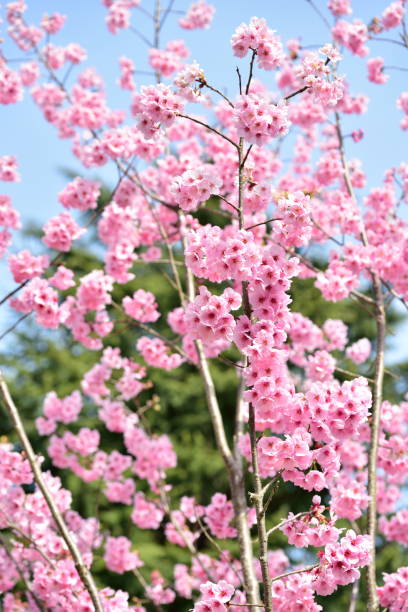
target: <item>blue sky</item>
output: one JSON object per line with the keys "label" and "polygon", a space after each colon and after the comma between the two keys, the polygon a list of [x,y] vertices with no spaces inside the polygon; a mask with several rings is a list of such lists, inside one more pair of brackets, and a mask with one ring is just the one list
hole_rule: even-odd
{"label": "blue sky", "polygon": [[[177,27],[177,15],[169,15],[162,35],[161,47],[169,40],[184,38],[191,51],[191,59],[196,59],[204,69],[208,81],[232,96],[237,92],[236,65],[246,72],[248,62],[232,56],[229,42],[234,29],[253,15],[266,18],[270,27],[278,31],[283,41],[300,36],[304,45],[322,44],[331,40],[329,30],[305,0],[211,0],[217,9],[212,29],[189,32]],[[11,195],[24,220],[32,219],[41,223],[61,210],[56,197],[67,180],[59,171],[63,166],[83,174],[83,170],[70,153],[70,141],[57,139],[54,127],[45,123],[27,93],[23,101],[15,105],[1,108],[1,130],[0,155],[15,154],[19,160],[22,182],[14,185],[3,183],[0,187],[3,193]],[[370,187],[379,185],[385,169],[398,164],[406,157],[407,132],[401,132],[398,124],[403,114],[395,109],[396,98],[407,86],[407,73],[391,71],[387,86],[380,86],[369,83],[366,78],[366,62],[345,53],[338,72],[347,74],[352,93],[365,92],[370,98],[369,112],[361,117],[352,116],[346,123],[345,132],[361,127],[365,132],[365,138],[357,144],[347,140],[347,157],[359,157],[363,163]],[[43,14],[57,11],[69,16],[62,32],[53,38],[56,45],[63,45],[73,41],[80,43],[88,51],[88,59],[83,66],[94,66],[106,81],[109,105],[114,108],[128,108],[129,94],[118,89],[116,82],[119,74],[118,56],[125,55],[133,59],[138,70],[146,70],[146,47],[131,31],[124,31],[113,37],[107,30],[103,21],[107,11],[99,0],[27,0],[29,7],[26,17],[29,22],[37,23]],[[370,56],[383,55],[387,65],[407,66],[407,52],[402,47],[380,42],[370,42]],[[387,4],[386,0],[354,0],[354,17],[360,17],[367,22],[373,17],[380,14]],[[134,9],[132,24],[151,39],[152,26],[140,11]],[[115,182],[116,174],[111,167],[88,171],[88,176],[97,177],[109,183]],[[8,58],[22,57],[21,51],[6,41],[3,51]],[[274,88],[274,73],[263,72],[261,76],[264,82]],[[326,7],[326,0],[315,0],[315,4],[332,21]],[[10,278],[2,268],[2,293],[10,284]],[[174,9],[185,10],[190,3],[183,0],[176,0]],[[138,85],[149,82],[149,77],[142,76],[135,78]],[[142,0],[142,7],[151,8],[151,0]],[[16,250],[25,246],[17,239]],[[390,31],[388,37],[396,38],[394,31]],[[0,38],[7,38],[3,31]],[[398,343],[398,355],[402,345]],[[168,1],[162,0],[165,8]]]}

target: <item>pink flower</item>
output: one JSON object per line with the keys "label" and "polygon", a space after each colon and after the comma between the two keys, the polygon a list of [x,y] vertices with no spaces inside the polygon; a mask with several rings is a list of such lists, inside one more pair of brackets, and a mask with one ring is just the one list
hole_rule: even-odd
{"label": "pink flower", "polygon": [[131,571],[136,568],[141,567],[143,563],[136,552],[130,552],[131,542],[128,538],[122,536],[118,537],[108,537],[106,542],[104,558],[107,568],[111,571],[121,574],[127,571]]}
{"label": "pink flower", "polygon": [[275,35],[275,32],[267,27],[266,20],[255,17],[252,17],[249,24],[244,23],[239,26],[232,37],[231,42],[234,55],[238,57],[244,57],[250,49],[256,51],[256,57],[259,67],[267,70],[271,70],[278,67],[282,64],[284,56],[283,49],[279,37]]}
{"label": "pink flower", "polygon": [[61,213],[48,221],[43,228],[44,233],[43,242],[50,248],[66,252],[70,250],[72,245],[72,242],[80,237],[86,230],[78,225],[74,220],[69,213]]}
{"label": "pink flower", "polygon": [[126,314],[143,323],[156,321],[160,317],[160,313],[157,310],[157,304],[154,295],[150,292],[139,289],[134,293],[132,297],[127,296],[123,299],[122,304]]}
{"label": "pink flower", "polygon": [[59,13],[54,13],[50,15],[47,14],[42,17],[41,22],[41,27],[49,34],[55,34],[60,31],[66,20],[66,16]]}
{"label": "pink flower", "polygon": [[335,40],[338,43],[345,46],[354,54],[361,57],[365,57],[368,53],[368,48],[364,44],[368,39],[369,36],[367,26],[360,20],[357,19],[352,23],[341,20],[338,21],[332,29],[332,33]]}
{"label": "pink flower", "polygon": [[34,256],[27,250],[23,250],[16,254],[12,255],[8,258],[8,263],[15,282],[20,283],[42,275],[49,265],[49,259],[47,255]]}
{"label": "pink flower", "polygon": [[368,358],[371,352],[371,345],[370,341],[366,338],[362,338],[354,343],[346,349],[346,354],[354,363],[359,364],[364,363]]}
{"label": "pink flower", "polygon": [[211,24],[215,11],[215,7],[204,0],[199,0],[192,3],[184,16],[179,21],[180,28],[181,27],[188,30],[197,29],[207,29]]}
{"label": "pink flower", "polygon": [[234,108],[234,117],[238,135],[244,137],[248,142],[259,145],[267,144],[272,138],[276,138],[286,134],[288,130],[290,123],[288,119],[288,108],[285,102],[280,102],[277,104],[270,103],[263,95],[252,93],[251,94],[239,96]]}
{"label": "pink flower", "polygon": [[133,509],[131,517],[132,521],[139,527],[143,529],[157,529],[159,526],[164,516],[164,512],[155,503],[148,501],[143,493],[140,492],[135,494]]}
{"label": "pink flower", "polygon": [[384,66],[384,62],[383,58],[379,57],[371,58],[367,61],[368,75],[368,80],[374,83],[379,84],[384,84],[388,79],[390,77],[383,72]]}
{"label": "pink flower", "polygon": [[61,290],[64,291],[74,286],[75,286],[74,275],[73,271],[69,269],[62,265],[59,265],[54,275],[48,279],[51,284]]}
{"label": "pink flower", "polygon": [[335,17],[340,17],[346,15],[352,14],[351,4],[351,0],[328,0],[328,7],[329,9]]}
{"label": "pink flower", "polygon": [[17,171],[17,161],[15,156],[10,155],[6,156],[0,157],[0,180],[10,182],[20,182],[20,177]]}
{"label": "pink flower", "polygon": [[148,139],[154,136],[161,125],[167,127],[173,123],[177,114],[182,112],[183,108],[183,102],[177,95],[173,93],[170,87],[162,84],[154,86],[143,86],[138,94],[134,94],[131,109],[133,115],[138,121],[138,127]]}
{"label": "pink flower", "polygon": [[21,100],[23,95],[23,91],[21,85],[21,79],[19,73],[9,68],[4,60],[0,57],[0,104],[13,104]]}
{"label": "pink flower", "polygon": [[170,190],[176,203],[185,211],[189,211],[196,210],[199,205],[209,199],[211,195],[219,195],[222,182],[215,170],[210,165],[204,166],[187,170],[180,176],[175,178],[170,186]]}
{"label": "pink flower", "polygon": [[176,368],[183,363],[183,359],[179,353],[170,353],[164,341],[159,338],[150,338],[146,336],[142,336],[138,341],[136,347],[141,354],[148,365],[169,370]]}
{"label": "pink flower", "polygon": [[383,573],[384,586],[378,587],[377,591],[379,596],[381,606],[386,607],[391,612],[402,612],[406,606],[406,602],[408,599],[408,566],[404,567],[400,567],[395,573]]}
{"label": "pink flower", "polygon": [[381,18],[381,24],[384,30],[388,30],[394,28],[401,24],[405,13],[404,4],[404,0],[396,0],[389,5],[383,12]]}
{"label": "pink flower", "polygon": [[102,310],[104,306],[111,303],[111,299],[110,292],[113,287],[112,278],[106,275],[100,270],[95,270],[90,273],[82,277],[80,281],[80,285],[77,292],[78,305],[86,311],[93,310]]}

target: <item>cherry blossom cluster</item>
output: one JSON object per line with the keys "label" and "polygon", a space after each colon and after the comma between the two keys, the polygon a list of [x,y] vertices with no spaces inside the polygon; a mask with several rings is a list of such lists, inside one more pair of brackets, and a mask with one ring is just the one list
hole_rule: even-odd
{"label": "cherry blossom cluster", "polygon": [[142,86],[140,93],[134,93],[131,109],[133,115],[138,122],[138,127],[147,138],[154,136],[160,126],[169,127],[174,121],[176,117],[183,109],[183,104],[181,99],[172,91],[170,87],[163,84],[155,86]]}
{"label": "cherry blossom cluster", "polygon": [[260,260],[260,252],[258,246],[251,241],[251,234],[244,230],[229,226],[223,230],[216,226],[204,226],[188,232],[188,244],[186,250],[186,262],[196,276],[208,279],[213,282],[219,282],[223,280],[235,278],[239,280],[249,280],[252,274],[253,269]]}
{"label": "cherry blossom cluster", "polygon": [[125,29],[130,26],[131,16],[131,9],[138,6],[141,0],[102,0],[102,3],[107,7],[108,11],[105,20],[108,30],[113,34],[117,34],[119,30]]}
{"label": "cherry blossom cluster", "polygon": [[43,242],[50,248],[66,252],[70,250],[72,245],[72,242],[80,237],[86,230],[78,225],[69,213],[61,213],[50,220],[45,224]]}
{"label": "cherry blossom cluster", "polygon": [[179,25],[184,29],[190,30],[197,29],[206,29],[210,26],[214,16],[215,11],[215,7],[204,0],[199,0],[192,3],[184,16],[179,21]]}
{"label": "cherry blossom cluster", "polygon": [[21,180],[17,168],[18,168],[17,163],[15,156],[7,155],[0,158],[0,180],[8,182],[17,182]]}
{"label": "cherry blossom cluster", "polygon": [[273,103],[260,94],[251,93],[247,95],[241,95],[237,100],[234,111],[237,133],[251,143],[259,145],[263,145],[267,143],[272,139],[284,136],[288,131],[290,123],[288,119],[288,108],[285,102]]}
{"label": "cherry blossom cluster", "polygon": [[58,195],[59,202],[67,209],[73,208],[83,211],[96,208],[98,198],[100,194],[100,184],[95,181],[91,181],[77,176],[72,182],[68,183],[64,189]]}
{"label": "cherry blossom cluster", "polygon": [[143,323],[156,321],[161,316],[157,309],[157,304],[153,294],[140,289],[135,292],[132,297],[127,296],[123,299],[122,303],[125,313],[135,319]]}
{"label": "cherry blossom cluster", "polygon": [[182,40],[173,40],[168,43],[164,49],[151,48],[149,52],[149,63],[152,68],[164,77],[168,77],[180,69],[182,59],[188,57],[189,51]]}
{"label": "cherry blossom cluster", "polygon": [[175,178],[170,188],[174,198],[178,205],[185,211],[191,211],[196,209],[200,203],[207,201],[211,195],[218,195],[222,183],[217,174],[213,171],[211,167],[204,167],[202,168],[186,170],[181,176]]}
{"label": "cherry blossom cluster", "polygon": [[76,391],[62,399],[58,398],[54,392],[49,393],[44,400],[44,405],[43,409],[44,417],[39,417],[36,421],[36,425],[39,432],[48,434],[53,432],[56,428],[56,423],[59,422],[67,424],[71,422],[76,421],[82,408],[82,399],[78,391]]}
{"label": "cherry blossom cluster", "polygon": [[219,353],[223,350],[232,342],[235,326],[235,319],[230,313],[231,310],[237,310],[241,304],[241,298],[239,294],[230,288],[226,289],[220,296],[212,295],[206,287],[202,286],[198,296],[187,306],[185,314],[185,321],[188,332],[195,339],[200,339],[206,345],[216,345]]}
{"label": "cherry blossom cluster", "polygon": [[284,56],[282,45],[279,38],[274,31],[269,29],[265,19],[260,19],[256,17],[252,17],[249,24],[241,24],[236,30],[231,40],[232,49],[235,56],[242,58],[247,55],[250,49],[256,53],[256,57],[259,67],[268,70],[273,70],[280,66],[283,62]]}
{"label": "cherry blossom cluster", "polygon": [[310,197],[300,192],[295,192],[285,197],[279,198],[276,209],[277,221],[274,225],[274,235],[277,242],[285,246],[294,246],[298,247],[308,243],[311,237],[312,231],[312,227]]}
{"label": "cherry blossom cluster", "polygon": [[378,592],[381,605],[387,608],[392,612],[402,612],[405,608],[408,595],[408,590],[407,586],[408,582],[408,567],[401,567],[394,573],[388,574],[384,574],[384,587],[379,587]]}
{"label": "cherry blossom cluster", "polygon": [[[39,489],[28,493],[21,485],[30,485],[34,479],[27,460],[22,458],[21,454],[12,451],[9,444],[2,443],[0,447],[1,471],[0,530],[6,529],[11,531],[10,545],[12,546],[14,563],[10,563],[10,558],[3,546],[0,551],[0,564],[2,568],[1,587],[4,594],[3,601],[5,609],[10,611],[23,604],[26,609],[37,608],[35,598],[50,608],[68,609],[78,604],[85,609],[91,609],[91,601],[67,549],[66,544],[57,531],[56,526],[48,507]],[[43,477],[57,504],[59,511],[65,514],[68,527],[76,539],[86,565],[90,566],[92,562],[93,550],[101,545],[98,522],[95,518],[84,519],[78,513],[71,509],[72,496],[66,489],[62,488],[60,480],[45,471]],[[127,593],[106,588],[100,591],[101,600],[106,603],[106,609],[118,612],[131,609],[128,604],[129,597]],[[20,581],[21,576],[15,567],[24,566],[29,561],[31,574],[31,588],[26,607],[18,596],[12,592],[15,585]]]}
{"label": "cherry blossom cluster", "polygon": [[360,573],[358,568],[366,566],[369,562],[370,558],[370,542],[368,536],[358,535],[352,530],[348,530],[338,543],[327,545],[320,560],[320,565],[315,572],[314,588],[319,595],[327,595],[331,593],[340,585],[350,584],[359,578]]}

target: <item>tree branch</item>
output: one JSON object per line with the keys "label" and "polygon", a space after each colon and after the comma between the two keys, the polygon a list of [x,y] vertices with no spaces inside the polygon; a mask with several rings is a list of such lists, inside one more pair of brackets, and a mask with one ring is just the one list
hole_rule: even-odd
{"label": "tree branch", "polygon": [[44,480],[43,475],[32,447],[25,430],[17,408],[14,403],[6,383],[0,371],[0,393],[8,415],[11,420],[31,467],[35,482],[41,491],[60,534],[70,552],[83,585],[90,597],[97,612],[104,612],[96,586],[91,573],[83,560],[80,552],[68,529],[68,528]]}

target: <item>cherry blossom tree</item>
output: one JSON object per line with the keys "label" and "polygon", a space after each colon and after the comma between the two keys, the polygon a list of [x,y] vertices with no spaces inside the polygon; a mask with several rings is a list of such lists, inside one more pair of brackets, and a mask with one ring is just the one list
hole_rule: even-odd
{"label": "cherry blossom tree", "polygon": [[[285,43],[261,16],[237,26],[231,37],[231,54],[237,59],[236,92],[229,94],[206,78],[205,67],[191,61],[183,39],[162,43],[166,21],[178,14],[171,0],[166,8],[157,0],[146,6],[138,0],[105,0],[107,29],[115,36],[132,27],[132,14],[144,11],[153,28],[147,56],[152,72],[140,86],[133,58],[119,57],[118,86],[129,93],[128,110],[109,107],[102,77],[86,65],[86,51],[77,42],[58,46],[58,34],[67,18],[59,13],[44,16],[40,23],[31,23],[25,2],[17,0],[5,6],[8,34],[23,57],[16,63],[4,54],[0,55],[0,104],[12,105],[31,95],[44,120],[68,143],[84,170],[58,193],[59,208],[45,224],[39,253],[14,249],[12,239],[22,224],[9,196],[0,195],[0,249],[16,285],[0,302],[19,314],[4,338],[29,316],[44,330],[67,329],[77,344],[96,353],[97,360],[74,392],[61,398],[55,391],[38,400],[37,433],[47,439],[47,459],[53,471],[41,468],[45,458],[37,454],[4,376],[0,375],[0,395],[20,445],[0,443],[0,590],[3,610],[164,611],[178,596],[197,612],[254,610],[318,612],[325,597],[351,584],[349,610],[408,610],[408,566],[378,577],[376,560],[380,539],[407,545],[408,510],[400,508],[408,470],[408,397],[393,405],[384,394],[386,326],[391,304],[408,300],[408,231],[402,207],[408,202],[408,165],[402,161],[363,193],[367,179],[359,161],[349,158],[346,144],[364,138],[358,118],[367,109],[368,97],[351,91],[340,66],[344,53],[367,62],[367,80],[386,88],[388,58],[368,57],[371,42],[384,38],[408,50],[404,0],[395,0],[368,24],[353,16],[350,0],[331,0],[323,7],[310,2],[314,17],[329,25],[328,38],[309,50],[296,38]],[[173,493],[171,472],[178,460],[170,437],[148,423],[154,394],[151,370],[173,371],[187,363],[199,371],[215,442],[229,481],[229,495],[213,489],[210,503]],[[101,493],[110,503],[128,507],[130,521],[140,529],[160,530],[167,542],[186,551],[188,562],[175,564],[171,578],[158,567],[147,567],[126,530],[115,536],[97,515],[83,518],[76,510],[76,501],[58,475],[71,472],[86,483],[102,482]],[[291,285],[294,278],[311,279],[327,302],[345,301],[375,321],[376,337],[349,342],[345,322],[328,318],[321,327],[291,308]],[[165,312],[149,289],[128,289],[140,265],[163,265],[179,304]],[[103,257],[91,272],[80,274],[66,264],[74,243],[94,225],[104,246]],[[228,434],[211,365],[220,360],[235,372],[236,400],[233,436]],[[132,599],[127,591],[96,582],[93,569],[97,561],[119,576],[131,572],[144,596]],[[181,29],[210,28],[217,7],[200,0],[176,17]],[[285,511],[271,524],[270,515],[281,483],[291,483],[304,503],[302,512]],[[98,206],[101,186],[91,173],[111,164],[119,176],[103,208]],[[0,158],[0,181],[20,181],[18,161],[10,153]],[[278,532],[301,553],[300,562],[291,561],[284,549],[270,549],[271,534]],[[408,129],[408,92],[402,92],[396,101],[402,130]],[[119,334],[134,334],[133,352],[124,355],[114,342]],[[91,404],[99,419],[96,427],[81,426],[81,416]],[[115,448],[103,448],[100,436],[105,429],[115,441]],[[350,136],[343,129],[344,115],[357,116]],[[277,78],[274,92],[263,83],[270,72]],[[203,223],[199,214],[209,209],[213,223]],[[291,151],[289,161],[280,153],[283,145]],[[118,301],[113,292],[121,286],[124,297]],[[202,540],[211,545],[211,554],[202,551]],[[166,321],[166,332],[158,331],[157,321]],[[320,256],[318,263],[310,254],[312,245]],[[366,604],[361,575],[366,576]],[[236,543],[233,553],[224,542]]]}

